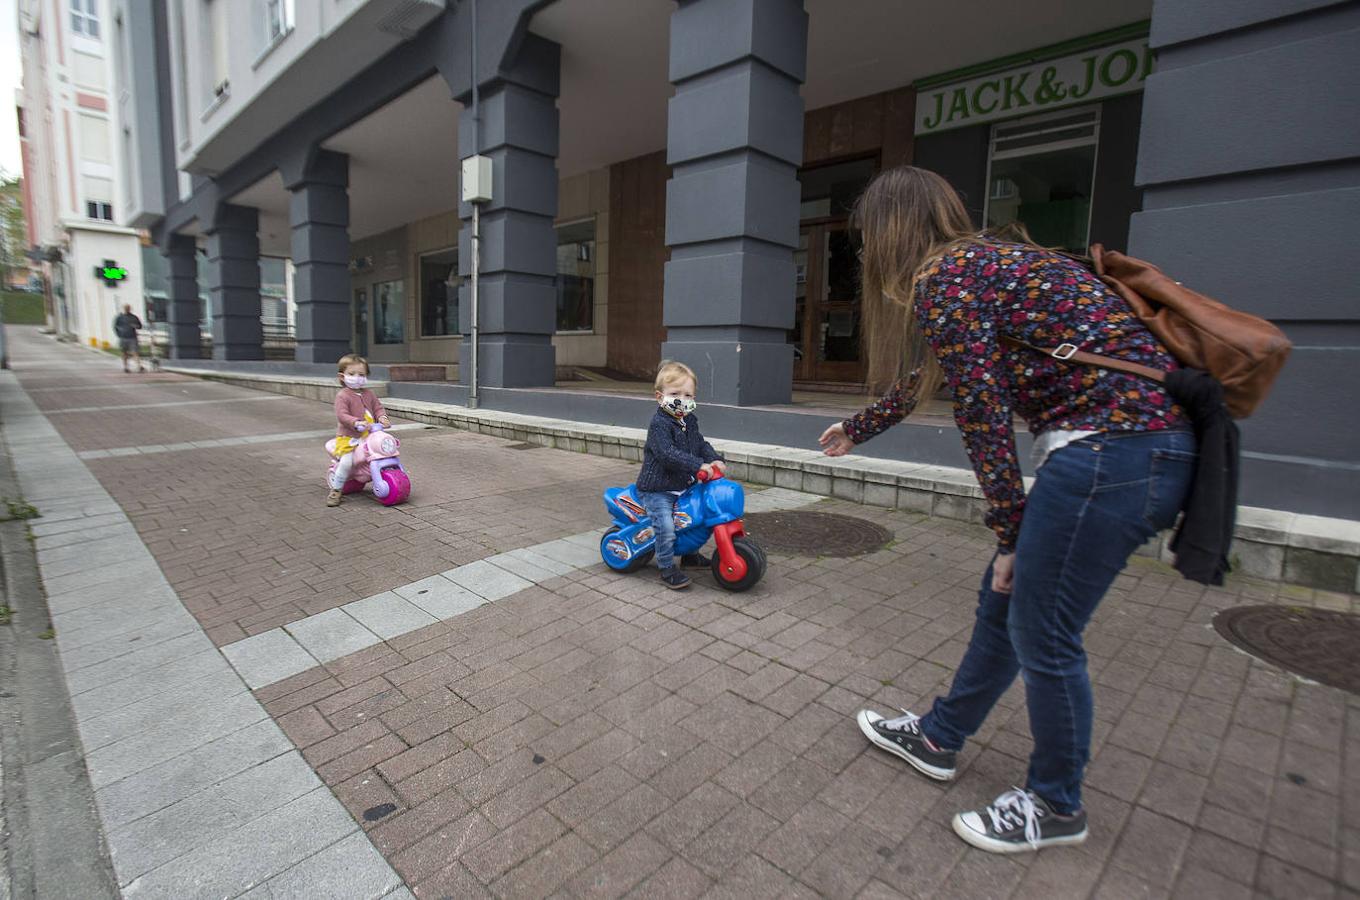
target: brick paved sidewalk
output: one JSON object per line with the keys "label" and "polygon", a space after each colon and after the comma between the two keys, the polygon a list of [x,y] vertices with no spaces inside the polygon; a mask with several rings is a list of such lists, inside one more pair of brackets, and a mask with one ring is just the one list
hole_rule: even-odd
{"label": "brick paved sidewalk", "polygon": [[[417,897],[647,896],[1014,897],[1342,897],[1360,892],[1360,698],[1296,679],[1231,649],[1207,625],[1215,610],[1250,601],[1360,610],[1358,598],[1235,579],[1224,589],[1200,589],[1151,561],[1136,560],[1116,584],[1087,632],[1098,719],[1086,793],[1092,833],[1085,846],[1005,859],[968,849],[949,830],[950,815],[988,800],[1022,777],[1030,743],[1021,687],[1011,690],[960,760],[960,778],[948,787],[925,781],[865,742],[851,718],[859,707],[922,709],[946,685],[963,651],[991,538],[981,528],[829,500],[816,507],[880,522],[897,535],[889,548],[855,559],[772,556],[768,579],[747,595],[724,594],[702,578],[688,593],[667,592],[646,576],[618,576],[598,565],[573,569],[449,619],[392,638],[254,691],[255,697]],[[491,438],[434,430],[402,436],[416,491],[411,504],[388,510],[360,497],[333,511],[322,507],[317,448],[307,440],[91,460],[84,463],[117,502],[183,602],[218,646],[502,552],[604,526],[598,490],[632,479],[632,465],[554,450],[516,451]],[[16,373],[27,392],[76,451],[326,428],[330,410],[304,401],[251,402],[247,391],[160,376],[122,388],[102,360],[16,330]],[[180,405],[65,415],[57,409],[142,403],[175,395]],[[111,687],[74,680],[76,706],[95,712]],[[154,637],[154,615],[125,638]],[[150,856],[153,874],[179,862]],[[250,483],[249,472],[268,472],[267,485]],[[198,397],[242,402],[185,405]]]}

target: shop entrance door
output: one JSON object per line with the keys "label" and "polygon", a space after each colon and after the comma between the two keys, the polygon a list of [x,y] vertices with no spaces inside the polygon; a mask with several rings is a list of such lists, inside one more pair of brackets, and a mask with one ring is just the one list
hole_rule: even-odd
{"label": "shop entrance door", "polygon": [[795,347],[795,379],[802,382],[863,384],[865,374],[861,340],[862,310],[858,263],[853,235],[846,220],[804,225],[800,231],[799,249],[795,252],[796,278],[796,321],[791,340]]}

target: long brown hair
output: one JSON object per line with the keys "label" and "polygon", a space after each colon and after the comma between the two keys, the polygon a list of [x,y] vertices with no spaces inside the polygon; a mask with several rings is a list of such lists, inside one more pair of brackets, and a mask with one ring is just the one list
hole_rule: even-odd
{"label": "long brown hair", "polygon": [[907,165],[881,171],[868,185],[853,208],[850,224],[862,234],[861,268],[865,342],[869,359],[867,381],[871,391],[882,392],[915,367],[924,365],[918,396],[924,401],[932,396],[944,379],[932,352],[921,338],[914,314],[914,292],[921,270],[956,242],[979,237],[957,192],[939,174]]}

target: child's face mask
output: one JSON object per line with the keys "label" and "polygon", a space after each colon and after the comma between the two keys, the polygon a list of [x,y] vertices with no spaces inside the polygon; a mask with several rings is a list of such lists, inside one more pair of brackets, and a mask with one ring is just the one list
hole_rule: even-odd
{"label": "child's face mask", "polygon": [[359,374],[347,374],[343,376],[344,384],[348,387],[355,390],[359,390],[365,387],[367,382],[366,376]]}
{"label": "child's face mask", "polygon": [[666,394],[661,397],[658,402],[661,408],[670,414],[678,418],[682,418],[695,411],[697,404],[694,399],[676,394]]}

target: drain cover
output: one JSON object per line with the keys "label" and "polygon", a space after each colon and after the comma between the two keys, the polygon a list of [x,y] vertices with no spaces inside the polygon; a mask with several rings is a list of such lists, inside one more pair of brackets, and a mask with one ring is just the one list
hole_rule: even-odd
{"label": "drain cover", "polygon": [[1232,608],[1220,612],[1214,617],[1213,624],[1218,633],[1234,645],[1257,657],[1303,677],[1360,695],[1360,615],[1308,608],[1260,605]]}
{"label": "drain cover", "polygon": [[530,450],[543,449],[543,445],[529,442],[521,442],[507,445],[502,449],[519,451]]}
{"label": "drain cover", "polygon": [[742,519],[747,529],[766,551],[804,556],[852,557],[879,550],[894,538],[893,532],[875,523],[845,515],[809,511],[792,510],[749,514]]}

